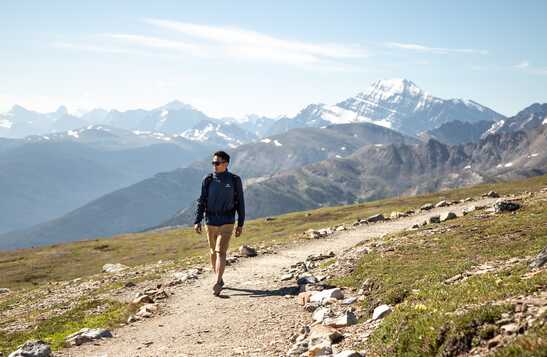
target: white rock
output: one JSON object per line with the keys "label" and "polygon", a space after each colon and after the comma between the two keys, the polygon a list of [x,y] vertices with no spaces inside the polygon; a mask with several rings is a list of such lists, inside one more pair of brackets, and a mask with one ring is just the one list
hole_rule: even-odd
{"label": "white rock", "polygon": [[30,341],[26,341],[23,345],[19,346],[17,350],[11,353],[8,357],[47,357],[51,356],[51,349],[48,344],[41,340],[34,340]]}
{"label": "white rock", "polygon": [[337,299],[343,299],[344,295],[340,288],[332,288],[334,289],[329,289],[321,291],[314,292],[310,297],[310,302],[314,302],[321,303],[324,301],[332,298]]}
{"label": "white rock", "polygon": [[372,319],[375,320],[382,318],[386,316],[390,313],[392,312],[392,310],[391,306],[387,305],[384,304],[379,306],[374,309]]}
{"label": "white rock", "polygon": [[66,337],[65,341],[71,345],[75,345],[77,346],[90,341],[94,340],[109,337],[113,337],[110,331],[105,329],[97,328],[92,329],[88,328],[82,328],[81,330]]}
{"label": "white rock", "polygon": [[313,312],[312,317],[313,320],[321,323],[322,322],[328,317],[331,315],[331,311],[329,308],[323,307],[319,307],[321,308],[318,308]]}
{"label": "white rock", "polygon": [[120,263],[113,264],[109,263],[103,265],[102,270],[103,272],[110,273],[115,273],[120,272],[129,268],[129,267]]}
{"label": "white rock", "polygon": [[344,350],[346,351],[342,351],[334,355],[334,357],[361,357],[363,356],[359,353],[355,351],[351,350]]}
{"label": "white rock", "polygon": [[357,323],[357,319],[356,315],[352,312],[351,311],[347,311],[336,317],[327,317],[323,320],[323,324],[328,326],[337,327],[343,327],[355,324]]}
{"label": "white rock", "polygon": [[450,212],[446,212],[442,214],[441,213],[440,220],[442,222],[444,222],[448,220],[456,219],[457,217],[457,216],[454,212],[448,211]]}

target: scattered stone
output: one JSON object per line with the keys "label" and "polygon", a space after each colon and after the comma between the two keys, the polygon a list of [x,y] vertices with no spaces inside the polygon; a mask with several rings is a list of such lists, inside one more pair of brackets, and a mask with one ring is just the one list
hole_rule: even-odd
{"label": "scattered stone", "polygon": [[78,346],[84,343],[95,340],[105,338],[109,338],[113,337],[110,331],[105,329],[97,328],[92,329],[88,328],[82,328],[81,330],[66,337],[64,341],[73,346]]}
{"label": "scattered stone", "polygon": [[328,326],[337,327],[343,327],[355,324],[357,323],[357,317],[354,313],[350,311],[347,311],[342,314],[338,316],[334,317],[328,317],[324,319],[323,324]]}
{"label": "scattered stone", "polygon": [[313,320],[318,322],[321,323],[327,318],[332,315],[330,308],[324,307],[318,307],[313,311],[312,318]]}
{"label": "scattered stone", "polygon": [[146,318],[151,317],[154,313],[158,311],[158,307],[157,304],[149,303],[142,306],[141,307],[135,315],[138,317],[142,317]]}
{"label": "scattered stone", "polygon": [[332,350],[331,344],[327,342],[321,342],[323,343],[316,344],[309,347],[308,352],[308,356],[332,356],[333,351]]}
{"label": "scattered stone", "polygon": [[501,326],[501,330],[507,334],[513,334],[518,332],[520,328],[518,324],[514,323],[511,323]]}
{"label": "scattered stone", "polygon": [[340,226],[335,227],[335,231],[345,231],[346,229],[347,228],[343,225],[338,225]]}
{"label": "scattered stone", "polygon": [[301,305],[305,305],[310,302],[310,298],[313,293],[312,291],[305,291],[307,292],[303,292],[299,293],[298,297],[298,303]]}
{"label": "scattered stone", "polygon": [[129,323],[136,322],[137,320],[137,319],[134,315],[130,315],[128,318],[127,323]]}
{"label": "scattered stone", "polygon": [[408,214],[406,213],[395,211],[391,212],[389,219],[397,219],[399,218],[408,216]]}
{"label": "scattered stone", "polygon": [[546,245],[538,254],[529,265],[530,268],[533,269],[541,268],[547,261],[547,247]]}
{"label": "scattered stone", "polygon": [[314,276],[310,274],[306,275],[304,275],[299,277],[297,281],[298,286],[299,285],[316,284],[318,283],[318,279]]}
{"label": "scattered stone", "polygon": [[510,212],[516,211],[517,210],[521,208],[521,204],[507,200],[502,200],[500,199],[495,202],[493,206],[494,210],[495,213]]}
{"label": "scattered stone", "polygon": [[490,191],[487,193],[482,195],[482,197],[497,198],[499,198],[500,197],[498,193],[494,191]]}
{"label": "scattered stone", "polygon": [[441,222],[441,218],[440,215],[434,215],[429,217],[427,222],[430,224],[436,223],[440,223]]}
{"label": "scattered stone", "polygon": [[449,211],[450,212],[446,212],[440,215],[440,221],[443,222],[450,220],[458,218],[457,217],[456,213]]}
{"label": "scattered stone", "polygon": [[23,345],[19,346],[17,350],[11,353],[8,357],[47,357],[52,356],[50,346],[45,342],[41,340],[32,340],[24,343]]}
{"label": "scattered stone", "polygon": [[502,335],[498,335],[488,341],[487,343],[487,347],[490,349],[491,349],[497,346],[501,343],[503,339]]}
{"label": "scattered stone", "polygon": [[265,221],[272,221],[276,219],[273,217],[267,217],[266,216]]}
{"label": "scattered stone", "polygon": [[383,214],[377,214],[372,216],[371,216],[367,218],[367,222],[372,223],[376,222],[383,221],[385,220],[385,216],[384,218]]}
{"label": "scattered stone", "polygon": [[306,259],[306,261],[317,261],[326,259],[331,258],[335,256],[335,253],[331,251],[329,254],[317,254],[309,255]]}
{"label": "scattered stone", "polygon": [[382,318],[386,316],[390,313],[392,312],[392,310],[391,306],[387,305],[384,304],[379,306],[374,309],[372,318],[373,320],[377,320]]}
{"label": "scattered stone", "polygon": [[475,200],[471,197],[466,197],[468,198],[463,199],[463,202],[470,202]]}
{"label": "scattered stone", "polygon": [[311,345],[315,345],[327,341],[333,344],[340,342],[344,337],[341,333],[334,328],[324,325],[315,325],[311,327],[309,338]]}
{"label": "scattered stone", "polygon": [[344,350],[346,351],[342,351],[334,355],[334,357],[362,357],[362,354],[352,350]]}
{"label": "scattered stone", "polygon": [[129,268],[129,267],[120,263],[113,264],[109,263],[103,265],[102,270],[103,272],[110,273],[116,273],[120,272]]}
{"label": "scattered stone", "polygon": [[344,298],[344,295],[340,288],[331,288],[333,289],[329,289],[321,291],[313,292],[313,294],[309,297],[309,301],[312,302],[323,303],[325,300],[333,298],[339,300]]}
{"label": "scattered stone", "polygon": [[256,249],[246,245],[242,245],[239,249],[239,253],[243,256],[249,257],[253,257],[257,256],[257,252]]}
{"label": "scattered stone", "polygon": [[430,209],[434,208],[433,204],[429,203],[427,203],[423,205],[420,208],[420,210],[432,210]]}
{"label": "scattered stone", "polygon": [[439,201],[437,204],[436,203],[434,207],[438,208],[442,207],[446,207],[450,205],[450,203],[449,202],[445,200],[443,200]]}
{"label": "scattered stone", "polygon": [[465,207],[462,209],[462,213],[464,216],[476,210],[476,207],[474,206],[468,206],[470,207]]}
{"label": "scattered stone", "polygon": [[138,305],[144,303],[152,303],[154,302],[151,296],[146,294],[141,293],[139,292],[133,300],[132,303],[136,305]]}
{"label": "scattered stone", "polygon": [[283,281],[287,281],[293,279],[294,275],[295,274],[289,273],[287,274],[285,274],[280,277],[280,280]]}
{"label": "scattered stone", "polygon": [[354,296],[355,297],[349,297],[345,299],[341,302],[341,304],[345,305],[349,305],[352,304],[357,301],[358,297]]}
{"label": "scattered stone", "polygon": [[0,294],[6,294],[10,293],[10,289],[6,288],[0,288]]}
{"label": "scattered stone", "polygon": [[129,281],[125,283],[124,286],[126,288],[134,287],[137,285],[134,282],[130,281]]}

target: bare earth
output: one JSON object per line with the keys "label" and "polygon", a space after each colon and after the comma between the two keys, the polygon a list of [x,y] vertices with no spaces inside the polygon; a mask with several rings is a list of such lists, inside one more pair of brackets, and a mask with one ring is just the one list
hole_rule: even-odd
{"label": "bare earth", "polygon": [[[67,349],[57,352],[55,356],[99,356],[103,357],[126,356],[284,356],[290,347],[289,338],[302,325],[309,324],[310,316],[297,304],[294,294],[295,281],[279,282],[282,269],[303,260],[309,255],[333,251],[337,254],[363,241],[372,239],[408,228],[432,215],[452,211],[460,215],[463,207],[474,205],[490,205],[496,199],[482,199],[477,201],[435,209],[412,216],[391,221],[359,226],[354,230],[337,232],[328,238],[308,241],[279,251],[275,254],[245,259],[234,265],[227,267],[224,279],[226,285],[220,297],[214,297],[211,291],[213,276],[210,272],[203,275],[194,284],[175,288],[175,294],[169,298],[160,315],[124,326],[113,331],[114,338]],[[238,238],[232,238],[232,245],[238,244]]]}

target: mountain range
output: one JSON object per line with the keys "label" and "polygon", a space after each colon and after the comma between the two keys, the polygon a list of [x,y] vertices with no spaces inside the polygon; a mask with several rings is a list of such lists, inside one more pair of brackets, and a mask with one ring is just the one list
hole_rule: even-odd
{"label": "mountain range", "polygon": [[[174,166],[176,153],[162,157],[165,169],[150,168],[148,176],[105,192],[67,210],[59,209],[56,218],[39,221],[30,219],[26,211],[19,211],[21,225],[0,236],[0,249],[62,242],[190,223],[193,218],[193,203],[198,193],[200,180],[211,170],[208,156],[215,149],[225,149],[232,157],[230,169],[244,177],[249,218],[258,217],[327,205],[349,203],[403,194],[411,194],[506,178],[534,175],[546,172],[545,155],[545,104],[534,104],[509,119],[470,100],[444,100],[428,95],[409,80],[376,81],[368,90],[334,105],[310,105],[293,117],[270,118],[255,116],[214,119],[181,102],[173,102],[151,111],[134,111],[122,112],[95,110],[79,117],[87,122],[86,126],[61,132],[28,136],[21,139],[0,139],[0,155],[28,145],[77,144],[105,153],[129,150],[147,150],[162,143],[181,150],[185,159]],[[6,177],[20,177],[21,173],[8,168]],[[147,156],[142,153],[134,156],[134,163]],[[181,125],[176,118],[191,118]],[[20,190],[13,198],[24,197]],[[149,155],[150,161],[157,160],[158,156]],[[132,172],[119,162],[124,172]],[[55,166],[53,154],[49,165]],[[108,172],[97,176],[108,178]],[[50,203],[40,202],[45,208]]]}

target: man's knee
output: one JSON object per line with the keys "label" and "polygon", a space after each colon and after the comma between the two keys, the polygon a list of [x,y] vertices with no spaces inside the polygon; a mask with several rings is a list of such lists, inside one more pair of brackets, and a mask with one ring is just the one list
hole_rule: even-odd
{"label": "man's knee", "polygon": [[210,248],[210,256],[216,256],[216,252],[214,248]]}
{"label": "man's knee", "polygon": [[217,257],[220,258],[226,258],[226,253],[225,251],[217,250],[215,252]]}

